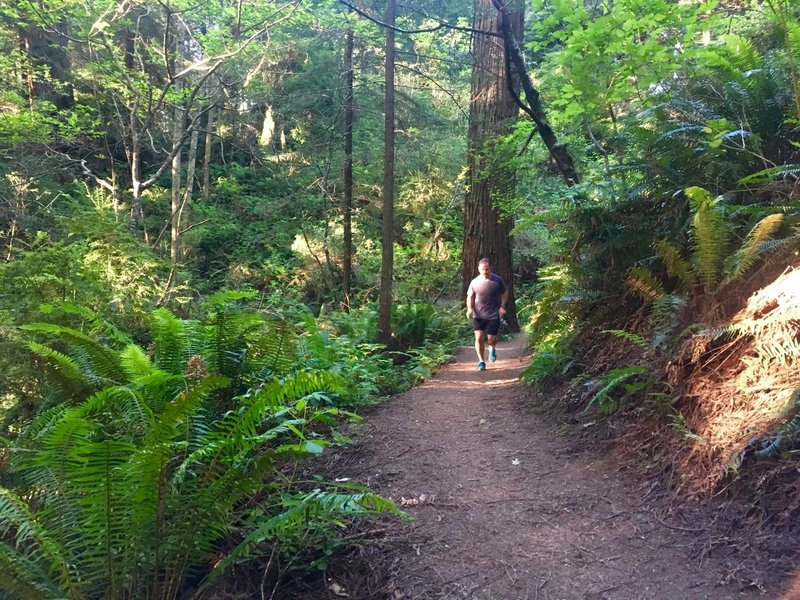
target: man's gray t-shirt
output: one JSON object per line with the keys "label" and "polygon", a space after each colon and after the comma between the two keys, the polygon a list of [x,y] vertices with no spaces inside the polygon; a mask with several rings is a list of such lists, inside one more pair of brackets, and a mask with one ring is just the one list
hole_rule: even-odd
{"label": "man's gray t-shirt", "polygon": [[475,297],[474,306],[474,316],[481,319],[492,320],[500,318],[499,311],[502,299],[502,295],[506,290],[506,285],[501,277],[491,272],[489,280],[480,275],[472,280],[467,291],[467,300],[473,296]]}

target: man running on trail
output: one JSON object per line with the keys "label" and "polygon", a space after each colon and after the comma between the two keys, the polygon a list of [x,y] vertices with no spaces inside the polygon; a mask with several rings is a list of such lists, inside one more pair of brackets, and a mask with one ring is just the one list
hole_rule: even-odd
{"label": "man running on trail", "polygon": [[466,294],[466,318],[471,319],[475,335],[475,349],[479,360],[477,370],[485,370],[486,366],[484,357],[485,353],[486,338],[488,338],[489,360],[493,363],[496,359],[496,345],[501,317],[505,315],[506,311],[504,306],[508,293],[505,283],[501,277],[491,272],[490,261],[486,258],[482,258],[478,263],[479,275],[471,281]]}

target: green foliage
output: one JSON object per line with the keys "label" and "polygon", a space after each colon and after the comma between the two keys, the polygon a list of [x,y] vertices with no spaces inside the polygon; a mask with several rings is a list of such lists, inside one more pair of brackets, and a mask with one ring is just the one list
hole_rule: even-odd
{"label": "green foliage", "polygon": [[603,333],[610,333],[616,337],[624,339],[642,348],[647,348],[650,344],[648,340],[636,334],[622,330],[604,330]]}
{"label": "green foliage", "polygon": [[[0,493],[0,557],[0,589],[12,594],[78,598],[175,598],[187,591],[189,582],[215,577],[230,565],[260,555],[259,546],[285,540],[288,551],[307,536],[325,538],[327,529],[341,525],[343,519],[397,511],[394,505],[362,488],[294,490],[278,471],[285,462],[316,456],[334,439],[337,420],[349,416],[331,403],[359,384],[348,380],[354,370],[334,369],[331,361],[342,361],[343,344],[330,353],[324,341],[305,348],[320,355],[297,366],[296,333],[238,309],[236,303],[252,294],[226,293],[211,298],[206,322],[182,320],[162,308],[152,314],[152,354],[133,344],[106,345],[72,328],[41,323],[24,328],[27,332],[55,336],[67,354],[35,342],[30,347],[51,364],[59,380],[79,381],[96,392],[43,412],[28,425],[9,449],[13,487]],[[236,522],[247,528],[243,540],[212,570],[212,559]],[[257,511],[245,507],[255,494],[262,498]],[[276,359],[280,353],[293,356],[291,360]]]}
{"label": "green foliage", "polygon": [[[691,264],[683,257],[679,248],[673,243],[667,240],[657,240],[654,244],[657,256],[661,259],[665,266],[669,277],[676,279],[685,286],[690,289],[694,288],[697,284],[697,275]],[[658,296],[652,299],[657,300]]]}
{"label": "green foliage", "polygon": [[545,63],[540,72],[548,74],[545,88],[561,89],[549,103],[556,109],[554,120],[581,121],[600,118],[613,119],[613,106],[639,104],[644,95],[639,92],[661,81],[679,67],[675,46],[691,53],[693,36],[705,7],[678,5],[660,0],[646,5],[627,0],[610,5],[596,4],[590,5],[572,0],[538,0],[534,5],[535,17],[529,20],[533,29],[531,49],[544,54]]}
{"label": "green foliage", "polygon": [[393,304],[392,309],[392,327],[399,349],[406,349],[424,346],[426,341],[451,340],[457,336],[457,330],[453,325],[458,322],[453,313],[442,310],[438,310],[430,303],[417,302],[408,304]]}
{"label": "green foliage", "polygon": [[[793,445],[797,438],[800,431],[800,410],[795,415],[795,416],[778,429],[775,433],[772,439],[764,439],[751,442],[751,448],[757,445],[761,446],[753,453],[757,458],[773,458],[780,454],[781,451]],[[800,387],[794,393],[790,405],[792,410],[800,409]]]}
{"label": "green foliage", "polygon": [[617,412],[624,402],[634,394],[644,389],[647,385],[646,379],[642,377],[648,372],[643,366],[633,364],[614,369],[602,375],[599,379],[599,388],[593,395],[587,405],[586,410],[589,410],[592,406],[596,406],[599,413],[607,415]]}
{"label": "green foliage", "polygon": [[780,242],[770,244],[774,235],[778,233],[784,221],[784,215],[780,213],[775,213],[765,217],[757,223],[747,235],[740,249],[729,257],[724,264],[725,279],[724,283],[735,281],[748,271],[769,251],[777,249],[781,244]]}
{"label": "green foliage", "polygon": [[[796,242],[796,235],[774,241],[773,236],[779,234],[785,221],[785,215],[779,211],[768,214],[756,222],[744,238],[738,250],[732,251],[730,240],[735,234],[734,210],[726,206],[722,196],[713,199],[707,190],[694,186],[684,190],[690,201],[691,219],[689,233],[692,259],[688,260],[676,244],[668,240],[657,240],[653,245],[666,270],[666,276],[676,281],[685,293],[692,294],[702,293],[712,297],[718,296],[726,290],[726,286],[739,280],[768,254]],[[647,302],[660,302],[659,315],[655,319],[663,323],[664,314],[662,310],[668,303],[677,306],[672,300],[661,300],[666,296],[665,283],[661,281],[648,268],[637,266],[628,270],[627,287],[638,294]],[[754,215],[759,216],[763,210],[757,206]]]}
{"label": "green foliage", "polygon": [[657,302],[665,293],[663,283],[656,278],[651,271],[644,267],[636,266],[629,269],[627,278],[625,282],[627,287],[639,294],[646,302]]}
{"label": "green foliage", "polygon": [[726,226],[725,213],[721,197],[713,199],[707,190],[694,186],[683,191],[689,199],[693,216],[692,220],[691,233],[693,244],[693,265],[706,293],[710,292],[718,282],[721,265],[729,235],[729,230]]}
{"label": "green foliage", "polygon": [[[362,518],[388,513],[407,518],[404,513],[400,512],[394,503],[369,491],[364,486],[340,484],[329,490],[317,488],[304,492],[285,494],[281,497],[282,511],[277,514],[265,514],[262,508],[252,510],[246,517],[246,523],[251,532],[215,567],[207,581],[207,585],[227,568],[261,554],[258,548],[265,543],[270,544],[279,539],[283,551],[290,556],[306,553],[310,545],[323,546],[326,554],[331,553],[337,545],[335,538],[330,535],[331,526],[343,527],[345,519]],[[324,558],[314,561],[311,566],[324,570],[325,563]]]}
{"label": "green foliage", "polygon": [[346,313],[333,313],[328,316],[330,324],[321,319],[319,323],[308,317],[305,324],[306,334],[300,341],[301,353],[315,364],[340,371],[348,383],[348,390],[343,401],[357,405],[372,402],[381,397],[404,391],[421,379],[427,378],[441,365],[451,359],[453,348],[462,341],[464,323],[459,308],[439,309],[428,303],[413,303],[408,305],[394,304],[393,327],[399,348],[388,355],[384,346],[376,343],[377,327],[377,308],[371,305]]}
{"label": "green foliage", "polygon": [[531,364],[521,374],[521,378],[530,383],[537,383],[564,371],[572,365],[570,343],[573,339],[580,310],[581,297],[573,295],[575,283],[567,269],[556,267],[546,267],[540,271],[540,281],[539,288],[529,309],[530,313],[529,322],[525,329],[528,336],[528,342],[535,353]]}

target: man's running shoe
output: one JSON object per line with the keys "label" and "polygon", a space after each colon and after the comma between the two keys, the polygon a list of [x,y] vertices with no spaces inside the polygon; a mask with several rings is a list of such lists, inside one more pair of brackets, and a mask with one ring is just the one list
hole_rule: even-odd
{"label": "man's running shoe", "polygon": [[497,357],[496,356],[496,350],[494,347],[490,348],[489,357],[490,362],[495,362]]}
{"label": "man's running shoe", "polygon": [[478,364],[477,368],[480,372],[481,371],[485,370],[486,366],[485,362],[484,361],[480,361]]}

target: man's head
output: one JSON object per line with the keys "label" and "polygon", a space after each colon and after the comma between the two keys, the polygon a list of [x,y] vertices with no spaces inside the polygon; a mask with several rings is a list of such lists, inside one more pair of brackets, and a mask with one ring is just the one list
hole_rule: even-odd
{"label": "man's head", "polygon": [[481,258],[478,263],[478,270],[481,275],[485,278],[489,278],[491,274],[491,269],[490,262],[488,258]]}

